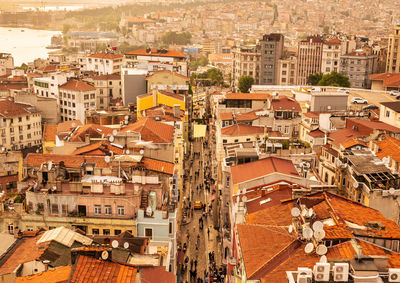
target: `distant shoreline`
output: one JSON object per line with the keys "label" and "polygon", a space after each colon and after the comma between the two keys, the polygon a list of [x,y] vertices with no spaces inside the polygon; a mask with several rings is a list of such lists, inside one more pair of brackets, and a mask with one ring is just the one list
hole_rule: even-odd
{"label": "distant shoreline", "polygon": [[37,30],[52,31],[56,31],[62,33],[62,31],[58,29],[52,29],[48,27],[33,26],[19,25],[11,24],[13,25],[0,25],[0,28],[11,28],[28,29]]}

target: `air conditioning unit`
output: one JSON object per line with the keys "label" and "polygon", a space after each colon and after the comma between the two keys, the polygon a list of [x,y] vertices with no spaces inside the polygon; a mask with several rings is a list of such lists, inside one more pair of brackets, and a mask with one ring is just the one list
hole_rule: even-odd
{"label": "air conditioning unit", "polygon": [[[349,264],[347,263],[335,263],[333,267],[333,278],[334,282],[346,282],[348,281],[349,273]],[[398,282],[400,282],[399,280]]]}
{"label": "air conditioning unit", "polygon": [[314,278],[316,282],[325,282],[329,281],[330,275],[330,264],[328,263],[317,262],[315,266],[314,267],[313,274],[314,272]]}
{"label": "air conditioning unit", "polygon": [[389,282],[400,282],[400,269],[394,268],[389,268]]}
{"label": "air conditioning unit", "polygon": [[311,283],[312,281],[312,270],[309,268],[300,268],[299,266],[298,270],[297,283]]}

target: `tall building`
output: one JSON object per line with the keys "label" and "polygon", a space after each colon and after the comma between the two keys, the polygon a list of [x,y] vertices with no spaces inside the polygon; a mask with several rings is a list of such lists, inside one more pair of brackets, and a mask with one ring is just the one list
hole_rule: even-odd
{"label": "tall building", "polygon": [[245,75],[250,76],[254,78],[254,84],[260,84],[260,70],[261,54],[259,49],[257,45],[249,45],[247,46],[241,46],[234,48],[233,52],[233,58],[232,79],[233,87],[237,89],[238,85],[239,78]]}
{"label": "tall building", "polygon": [[12,56],[8,53],[0,53],[0,76],[6,75],[6,74],[11,72],[11,71],[14,67],[14,61]]}
{"label": "tall building", "polygon": [[400,71],[400,24],[397,24],[394,28],[393,32],[389,37],[387,56],[386,67],[386,72],[393,73],[399,73]]}
{"label": "tall building", "polygon": [[350,82],[351,87],[360,88],[370,88],[371,82],[369,76],[376,72],[377,66],[377,55],[369,54],[363,51],[355,51],[340,57],[341,62],[341,66],[340,73],[348,77]]}
{"label": "tall building", "polygon": [[307,82],[307,77],[312,74],[319,72],[321,72],[322,62],[322,54],[324,42],[322,38],[317,36],[310,36],[305,40],[300,41],[298,45],[298,58],[297,65],[298,63],[297,72],[297,84],[301,85],[305,85]]}
{"label": "tall building", "polygon": [[284,54],[281,59],[278,60],[278,70],[277,85],[295,85],[297,80],[297,56],[296,51],[298,50],[290,50],[288,49],[284,51]]}
{"label": "tall building", "polygon": [[284,44],[284,36],[281,34],[274,33],[270,34],[265,34],[260,42],[261,59],[260,78],[260,85],[274,85],[278,84],[278,62],[281,58],[283,54]]}
{"label": "tall building", "polygon": [[333,71],[335,72],[339,72],[340,68],[341,43],[342,42],[338,39],[329,39],[331,40],[326,40],[323,45],[322,57],[321,72],[325,74],[329,73]]}

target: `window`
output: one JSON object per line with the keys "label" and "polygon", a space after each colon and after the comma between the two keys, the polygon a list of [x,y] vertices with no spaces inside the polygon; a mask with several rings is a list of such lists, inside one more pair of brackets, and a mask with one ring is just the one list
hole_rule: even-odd
{"label": "window", "polygon": [[14,227],[13,223],[9,223],[8,226],[7,230],[8,228],[8,233],[10,234],[14,234]]}
{"label": "window", "polygon": [[89,95],[87,94],[84,95],[84,100],[88,100],[89,99]]}
{"label": "window", "polygon": [[94,214],[97,215],[101,215],[101,205],[95,205],[94,208]]}
{"label": "window", "polygon": [[118,216],[122,216],[125,215],[124,206],[118,206],[117,209]]}
{"label": "window", "polygon": [[114,230],[114,235],[117,236],[121,234],[121,230]]}
{"label": "window", "polygon": [[58,204],[52,204],[51,207],[51,214],[58,214]]}
{"label": "window", "polygon": [[223,139],[223,143],[227,143],[227,140],[225,139]]}
{"label": "window", "polygon": [[95,235],[99,235],[99,229],[92,229],[92,234]]}
{"label": "window", "polygon": [[152,234],[153,230],[152,228],[145,228],[145,232],[144,230],[145,234],[145,237],[148,237],[152,239],[153,232]]}
{"label": "window", "polygon": [[26,230],[29,231],[33,231],[33,226],[26,226]]}
{"label": "window", "polygon": [[18,117],[18,122],[22,122],[22,117]]}
{"label": "window", "polygon": [[62,204],[62,215],[67,216],[68,214],[68,205],[64,204]]}
{"label": "window", "polygon": [[103,235],[110,235],[110,229],[103,229]]}
{"label": "window", "polygon": [[111,215],[112,214],[112,210],[111,205],[105,205],[105,215]]}
{"label": "window", "polygon": [[93,99],[95,98],[95,94],[93,92],[91,95],[90,93],[90,98]]}
{"label": "window", "polygon": [[173,226],[172,222],[169,222],[169,234],[172,234],[173,232]]}

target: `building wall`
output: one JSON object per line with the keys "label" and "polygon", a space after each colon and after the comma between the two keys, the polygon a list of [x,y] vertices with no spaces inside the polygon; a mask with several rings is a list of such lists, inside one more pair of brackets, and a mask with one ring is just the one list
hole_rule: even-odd
{"label": "building wall", "polygon": [[393,33],[389,36],[388,45],[388,49],[386,67],[386,72],[393,73],[399,73],[400,71],[400,25],[396,25],[394,28]]}
{"label": "building wall", "polygon": [[151,76],[146,79],[147,81],[147,92],[150,92],[152,89],[152,85],[186,85],[188,84],[188,80],[171,72],[161,72],[159,73],[155,73]]}
{"label": "building wall", "polygon": [[222,135],[222,142],[224,145],[227,144],[247,143],[257,141],[257,138],[261,139],[259,140],[264,140],[264,133],[260,133],[260,134],[245,135],[237,136],[232,136]]}
{"label": "building wall", "polygon": [[332,72],[332,71],[337,72],[341,71],[340,70],[340,61],[341,49],[341,45],[340,43],[338,44],[324,44],[323,47],[322,58],[321,69],[322,73],[326,74]]}
{"label": "building wall", "polygon": [[111,104],[111,100],[113,99],[122,98],[122,93],[121,80],[96,80],[95,79],[94,84],[96,88],[96,108],[99,109],[103,109],[109,107]]}
{"label": "building wall", "polygon": [[347,111],[348,95],[339,93],[337,94],[331,93],[327,94],[322,93],[320,94],[315,94],[311,95],[311,107],[310,111],[315,112],[338,111]]}
{"label": "building wall", "polygon": [[152,96],[148,96],[141,98],[142,97],[137,97],[137,118],[142,117],[142,111],[153,107],[153,96],[151,95]]}
{"label": "building wall", "polygon": [[90,91],[79,91],[63,89],[61,87],[60,92],[60,96],[58,102],[60,106],[60,111],[61,121],[76,120],[80,120],[84,125],[85,121],[85,110],[96,110],[96,90]]}
{"label": "building wall", "polygon": [[397,112],[383,105],[381,105],[380,108],[379,116],[379,120],[390,125],[400,128],[400,113]]}
{"label": "building wall", "polygon": [[128,105],[130,103],[136,103],[136,100],[137,96],[141,95],[146,93],[146,75],[144,74],[128,74],[130,73],[125,74],[123,70],[122,75],[122,93],[123,103],[124,105]]}
{"label": "building wall", "polygon": [[278,62],[278,66],[277,83],[279,85],[295,85],[297,82],[297,58],[293,56],[292,57],[284,59],[280,59]]}
{"label": "building wall", "polygon": [[371,82],[369,76],[374,73],[377,67],[376,61],[378,56],[374,55],[355,56],[343,55],[341,57],[341,66],[340,73],[348,77],[349,77],[350,85],[353,88],[371,88]]}
{"label": "building wall", "polygon": [[89,57],[87,58],[86,59],[86,70],[89,71],[93,71],[98,73],[99,74],[111,74],[120,72],[123,59],[124,58],[111,59],[95,58]]}
{"label": "building wall", "polygon": [[261,54],[257,47],[258,46],[249,46],[247,47],[238,47],[233,50],[233,59],[232,80],[233,86],[236,90],[238,88],[238,84],[240,76],[248,75],[253,77],[256,85],[260,84],[260,74],[261,58]]}
{"label": "building wall", "polygon": [[261,61],[260,64],[260,79],[259,84],[264,85],[278,85],[278,60],[282,57],[284,44],[284,36],[281,34],[266,34],[260,42]]}
{"label": "building wall", "polygon": [[319,72],[321,72],[323,42],[319,39],[310,38],[306,40],[299,42],[298,47],[297,75],[297,84],[302,85],[306,85],[307,81],[307,77],[312,74]]}

